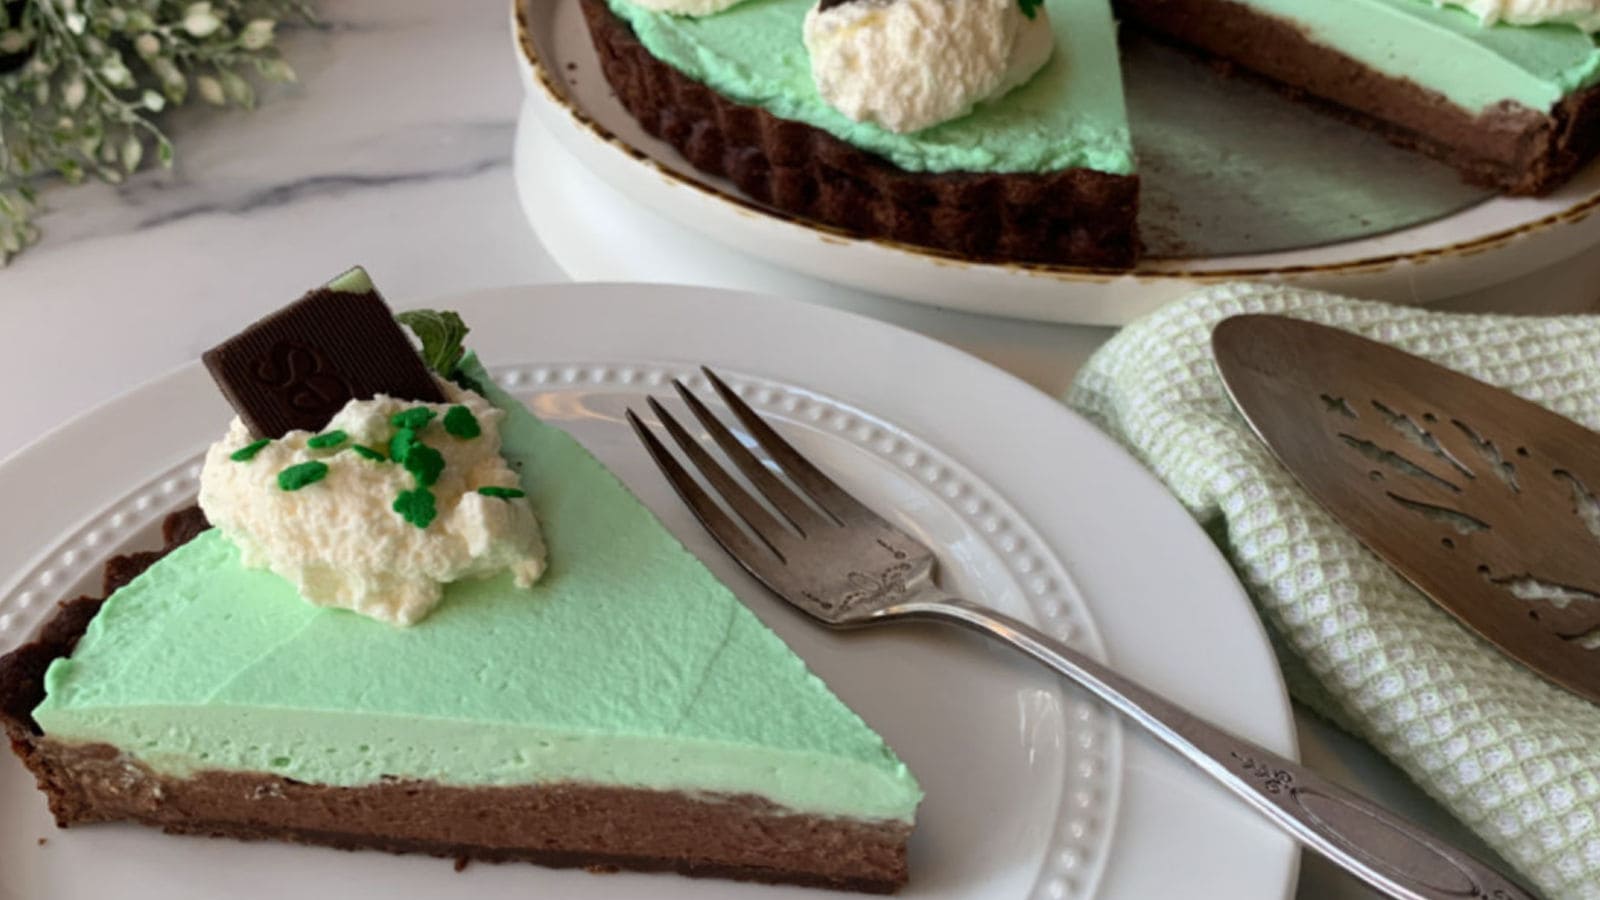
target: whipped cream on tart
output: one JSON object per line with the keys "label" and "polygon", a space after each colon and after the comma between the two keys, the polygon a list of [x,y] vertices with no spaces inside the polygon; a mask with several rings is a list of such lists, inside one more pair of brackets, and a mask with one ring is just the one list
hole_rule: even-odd
{"label": "whipped cream on tart", "polygon": [[438,378],[446,403],[422,403],[383,396],[349,401],[320,432],[294,430],[276,438],[257,438],[237,416],[224,437],[209,448],[201,478],[200,504],[207,517],[239,548],[244,566],[268,569],[291,582],[304,600],[320,606],[340,607],[393,624],[415,625],[439,603],[448,583],[510,572],[517,587],[529,588],[545,570],[545,548],[534,512],[501,452],[500,423],[505,414],[478,394]]}
{"label": "whipped cream on tart", "polygon": [[1438,0],[1438,5],[1455,6],[1474,13],[1485,26],[1501,23],[1522,26],[1553,24],[1570,24],[1585,32],[1592,33],[1600,29],[1600,0]]}
{"label": "whipped cream on tart", "polygon": [[873,123],[895,133],[912,133],[967,115],[981,102],[1002,96],[1029,81],[1052,57],[1055,42],[1047,10],[1036,0],[821,0],[805,17],[804,38],[815,84],[821,99],[854,121]]}

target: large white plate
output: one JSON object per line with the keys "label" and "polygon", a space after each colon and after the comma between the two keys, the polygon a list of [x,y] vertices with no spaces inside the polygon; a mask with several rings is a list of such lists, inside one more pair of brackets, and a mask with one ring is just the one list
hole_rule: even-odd
{"label": "large white plate", "polygon": [[[1271,653],[1241,588],[1203,533],[1141,467],[1086,422],[1017,380],[943,345],[879,323],[822,308],[702,289],[593,285],[514,289],[438,300],[474,325],[472,342],[505,385],[591,448],[903,755],[928,791],[913,846],[911,897],[1011,898],[1286,897],[1298,859],[1292,844],[1160,749],[1131,734],[1074,690],[1008,651],[961,633],[918,626],[847,635],[824,632],[765,594],[705,537],[643,455],[619,414],[647,393],[669,396],[666,380],[712,363],[847,486],[943,551],[956,591],[1021,616],[1106,658],[1200,713],[1284,753],[1294,753],[1290,713]],[[776,888],[645,875],[596,876],[517,865],[472,867],[459,876],[439,860],[167,837],[127,825],[56,831],[24,770],[8,755],[0,760],[0,897],[265,897],[339,895],[446,898],[651,896],[664,898],[780,896]],[[193,501],[197,457],[229,413],[199,365],[190,365],[77,419],[0,465],[0,492],[13,514],[0,521],[0,649],[20,641],[59,597],[93,589],[96,569],[111,552],[148,545],[164,512]]]}
{"label": "large white plate", "polygon": [[[576,0],[512,0],[516,53],[534,115],[569,152],[621,193],[685,226],[758,259],[808,275],[869,292],[956,309],[1039,320],[1093,324],[1122,324],[1200,285],[1230,280],[1271,280],[1397,302],[1422,303],[1492,286],[1558,262],[1600,241],[1600,165],[1592,165],[1558,191],[1545,198],[1496,198],[1428,223],[1372,237],[1308,249],[1247,256],[1147,259],[1130,273],[1109,273],[1062,266],[973,264],[933,251],[848,236],[834,229],[768,213],[727,182],[695,172],[670,146],[645,134],[621,106],[603,79]],[[518,181],[529,180],[525,155],[518,160]]]}

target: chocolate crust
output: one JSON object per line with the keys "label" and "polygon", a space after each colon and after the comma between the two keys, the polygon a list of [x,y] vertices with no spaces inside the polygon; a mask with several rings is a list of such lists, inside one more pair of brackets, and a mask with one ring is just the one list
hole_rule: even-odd
{"label": "chocolate crust", "polygon": [[732,180],[745,194],[786,214],[817,221],[858,236],[938,249],[972,261],[1034,262],[1114,269],[1132,267],[1139,253],[1136,219],[1139,183],[1136,175],[1117,175],[1081,168],[1046,174],[910,173],[812,126],[778,118],[762,109],[734,102],[656,59],[603,0],[579,0],[605,76],[625,108],[647,132],[671,144],[698,170]]}
{"label": "chocolate crust", "polygon": [[[203,771],[182,778],[159,774],[111,745],[56,742],[42,733],[30,713],[44,697],[44,673],[53,659],[70,654],[104,599],[85,597],[63,602],[33,641],[0,658],[0,720],[14,751],[34,775],[60,827],[126,820],[177,833],[432,855],[459,861],[512,862],[603,870],[670,871],[694,877],[714,877],[891,894],[907,881],[906,845],[912,827],[900,822],[868,822],[795,814],[754,796],[703,795],[568,783],[504,787],[454,787],[431,782],[395,779],[356,788],[308,784],[266,773]],[[197,509],[171,515],[164,526],[164,549],[114,558],[106,567],[107,594],[207,527]]]}
{"label": "chocolate crust", "polygon": [[1470,113],[1440,94],[1407,79],[1387,76],[1336,50],[1317,43],[1293,23],[1230,0],[1114,0],[1119,14],[1130,24],[1270,80],[1294,95],[1379,134],[1398,145],[1423,153],[1456,168],[1466,180],[1515,195],[1541,195],[1561,185],[1600,150],[1600,85],[1569,95],[1548,114],[1506,101],[1480,114]]}

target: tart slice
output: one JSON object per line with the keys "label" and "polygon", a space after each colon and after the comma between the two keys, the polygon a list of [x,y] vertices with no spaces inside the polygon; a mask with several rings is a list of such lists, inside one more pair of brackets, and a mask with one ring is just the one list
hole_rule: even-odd
{"label": "tart slice", "polygon": [[[1054,39],[1048,60],[1021,85],[984,100],[962,116],[905,133],[849,116],[820,95],[805,41],[808,16],[819,0],[747,0],[702,16],[687,16],[655,9],[660,0],[580,0],[604,73],[623,104],[646,131],[669,142],[702,171],[728,178],[751,197],[772,207],[862,236],[943,250],[966,259],[1047,262],[1111,268],[1131,266],[1137,255],[1138,182],[1124,104],[1115,30],[1108,0],[969,0],[969,4],[1028,10]],[[824,13],[848,15],[850,6],[885,7],[885,0],[827,0]],[[943,69],[929,68],[934,92],[955,89]],[[870,44],[857,59],[883,59]],[[918,64],[911,59],[900,68],[914,74]]]}
{"label": "tart slice", "polygon": [[[1600,26],[1600,5],[1591,1],[1557,4],[1493,4],[1449,0],[1337,0],[1117,0],[1118,11],[1127,21],[1269,78],[1407,146],[1451,164],[1469,180],[1513,194],[1542,194],[1559,186],[1600,150],[1600,49],[1589,30]],[[1502,10],[1508,19],[1489,23],[1462,7]],[[1516,19],[1518,10],[1539,14],[1524,23]]]}
{"label": "tart slice", "polygon": [[[233,473],[282,466],[271,501],[310,511],[362,471],[435,496],[430,517],[396,498],[393,523],[370,529],[360,516],[328,526],[324,557],[356,558],[389,527],[468,536],[502,504],[527,504],[539,520],[545,566],[508,565],[446,584],[432,609],[391,604],[348,577],[336,586],[309,564],[292,579],[259,562],[278,551],[215,528],[172,535],[170,551],[104,600],[69,603],[37,641],[0,660],[0,713],[15,750],[36,776],[60,826],[126,819],[172,831],[562,866],[618,867],[889,892],[906,881],[906,846],[921,790],[892,751],[585,449],[501,391],[469,355],[454,372],[483,398],[441,381],[449,406],[412,405],[389,416],[387,445],[346,415],[313,439],[226,437],[207,460]],[[462,447],[496,430],[509,481],[475,461],[467,473],[451,473]],[[290,444],[325,467],[318,470],[271,456]],[[440,447],[444,471],[436,470],[418,445]],[[286,531],[309,526],[277,512]],[[402,576],[416,559],[393,563]],[[227,521],[246,521],[232,506]]]}

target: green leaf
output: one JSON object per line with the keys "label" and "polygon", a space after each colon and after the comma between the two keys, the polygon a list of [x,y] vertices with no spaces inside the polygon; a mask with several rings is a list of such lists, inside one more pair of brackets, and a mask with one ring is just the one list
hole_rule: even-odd
{"label": "green leaf", "polygon": [[253,106],[255,99],[254,90],[244,78],[231,70],[223,69],[218,72],[225,92],[228,98],[238,105],[248,108]]}
{"label": "green leaf", "polygon": [[398,322],[412,331],[422,343],[421,355],[426,365],[443,378],[451,378],[465,352],[463,342],[470,330],[454,311],[423,310],[404,311],[396,316]]}

